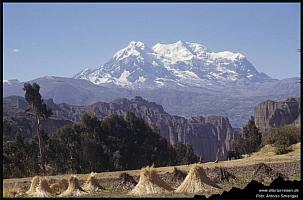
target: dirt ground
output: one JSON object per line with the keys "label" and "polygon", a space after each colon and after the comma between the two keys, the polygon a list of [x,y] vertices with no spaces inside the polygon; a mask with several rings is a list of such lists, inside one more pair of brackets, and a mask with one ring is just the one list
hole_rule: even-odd
{"label": "dirt ground", "polygon": [[[220,194],[224,191],[228,191],[233,187],[243,188],[253,179],[263,183],[269,185],[274,178],[278,175],[282,175],[287,180],[300,180],[301,173],[300,164],[300,143],[291,146],[292,151],[283,155],[275,155],[273,146],[264,146],[260,151],[253,154],[250,157],[242,159],[227,161],[220,161],[216,163],[211,162],[207,163],[202,163],[208,177],[221,187],[222,189],[214,188],[202,194],[208,196],[219,193]],[[105,190],[99,192],[86,195],[81,197],[134,197],[127,194],[134,186],[134,184],[129,184],[122,181],[119,177],[121,173],[128,173],[138,183],[140,168],[139,170],[135,170],[108,172],[97,173],[96,178],[98,179],[99,183]],[[166,182],[174,188],[178,187],[184,179],[179,177],[176,180],[176,176],[173,172],[175,167],[186,175],[191,166],[189,165],[183,165],[181,166],[161,167],[155,168],[160,177]],[[25,178],[3,179],[3,192],[5,197],[13,196],[12,191],[16,190],[26,192],[30,186],[32,177]],[[154,195],[151,197],[193,197],[195,194],[179,194],[172,192],[165,194]],[[60,179],[64,178],[68,179],[71,174],[64,174],[66,175],[46,176],[47,180],[51,183],[55,182]],[[85,180],[90,174],[76,174],[77,177],[82,185]]]}

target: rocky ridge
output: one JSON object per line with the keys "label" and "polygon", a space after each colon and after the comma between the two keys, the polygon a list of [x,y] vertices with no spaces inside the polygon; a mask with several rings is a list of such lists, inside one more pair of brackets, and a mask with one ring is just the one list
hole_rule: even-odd
{"label": "rocky ridge", "polygon": [[[54,114],[53,116],[53,120],[61,121],[61,126],[79,121],[83,112],[87,112],[92,113],[101,119],[113,114],[125,115],[127,111],[132,111],[139,117],[143,118],[148,124],[154,127],[157,126],[160,130],[160,134],[172,144],[179,142],[193,145],[194,150],[198,155],[202,155],[205,161],[212,161],[216,159],[216,155],[218,154],[220,160],[226,160],[227,151],[231,149],[231,144],[235,138],[233,130],[227,118],[220,116],[197,117],[187,118],[170,115],[164,111],[163,107],[153,102],[149,102],[140,97],[136,97],[130,100],[124,98],[122,99],[118,99],[109,103],[100,102],[87,106],[77,106],[69,105],[64,103],[60,104],[55,104],[51,99],[46,101],[48,106],[52,108]],[[23,97],[11,96],[3,99],[4,110],[3,112],[4,118],[11,120],[18,124],[18,127],[23,127],[25,123],[13,119],[17,117],[27,120],[22,111],[26,110],[27,104]],[[36,131],[32,130],[28,133],[33,133]],[[31,127],[29,124],[25,127]]]}

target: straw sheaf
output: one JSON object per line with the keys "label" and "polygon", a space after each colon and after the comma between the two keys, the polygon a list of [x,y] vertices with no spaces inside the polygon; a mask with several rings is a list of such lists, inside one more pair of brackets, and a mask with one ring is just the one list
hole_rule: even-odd
{"label": "straw sheaf", "polygon": [[30,195],[34,193],[35,191],[36,193],[36,189],[39,185],[41,177],[39,176],[35,176],[32,178],[31,185],[28,191],[26,191],[26,194]]}
{"label": "straw sheaf", "polygon": [[79,179],[78,181],[77,177],[72,175],[69,179],[68,182],[68,187],[64,192],[59,195],[59,197],[74,196],[80,196],[86,194],[87,194],[87,192],[81,188],[81,187],[79,183]]}
{"label": "straw sheaf", "polygon": [[175,191],[175,192],[180,193],[192,193],[205,192],[210,190],[212,188],[210,187],[221,188],[218,186],[209,179],[206,174],[204,170],[201,165],[197,164],[194,164],[191,168],[188,174],[184,180],[181,184]]}
{"label": "straw sheaf", "polygon": [[48,182],[45,178],[41,178],[38,187],[37,187],[35,192],[31,194],[31,196],[36,197],[53,197],[52,191],[50,187],[49,186]]}
{"label": "straw sheaf", "polygon": [[139,196],[153,194],[162,193],[166,193],[172,191],[173,189],[158,176],[154,168],[152,167],[147,167],[142,169],[141,169],[139,182],[138,183],[130,192],[129,194],[132,195],[137,195]]}
{"label": "straw sheaf", "polygon": [[85,183],[84,184],[83,189],[87,191],[93,192],[100,191],[103,189],[99,184],[98,181],[95,176],[96,176],[96,173],[92,172],[91,173],[88,177]]}

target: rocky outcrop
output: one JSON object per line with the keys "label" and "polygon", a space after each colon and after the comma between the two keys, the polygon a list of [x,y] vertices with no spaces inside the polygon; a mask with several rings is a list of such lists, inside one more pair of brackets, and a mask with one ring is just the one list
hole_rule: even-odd
{"label": "rocky outcrop", "polygon": [[131,100],[125,99],[119,99],[109,103],[96,103],[87,107],[88,112],[95,113],[98,118],[102,118],[112,114],[126,115],[126,111],[132,111],[139,117],[144,119],[151,127],[157,126],[160,130],[160,134],[168,140],[172,144],[179,142],[192,145],[194,150],[198,155],[202,155],[205,161],[212,161],[216,159],[217,152],[220,160],[225,160],[226,158],[227,151],[231,149],[230,146],[234,139],[233,130],[227,118],[219,116],[199,117],[186,118],[177,116],[170,115],[164,111],[163,107],[153,102],[149,102],[138,96]]}
{"label": "rocky outcrop", "polygon": [[[161,135],[165,138],[172,144],[179,142],[192,145],[195,152],[199,155],[203,156],[204,161],[214,161],[218,155],[219,160],[225,160],[227,155],[227,151],[231,149],[231,144],[234,139],[234,135],[233,130],[227,118],[219,116],[197,117],[187,118],[170,115],[164,111],[163,107],[153,102],[149,102],[138,96],[130,100],[124,98],[122,99],[118,99],[109,103],[100,102],[87,106],[76,106],[65,104],[56,104],[50,99],[46,101],[47,105],[52,108],[54,114],[53,119],[77,122],[79,121],[83,112],[87,112],[92,113],[101,119],[113,114],[125,116],[126,112],[129,111],[134,112],[138,117],[142,118],[152,127],[158,127]],[[9,115],[8,113],[20,112],[28,107],[23,97],[8,97],[4,99],[3,105],[6,105],[4,115]]]}
{"label": "rocky outcrop", "polygon": [[[27,103],[23,97],[15,96],[11,96],[3,99],[3,125],[8,127],[8,131],[7,135],[11,138],[15,137],[17,132],[21,133],[24,137],[31,137],[36,134],[36,126],[37,124],[35,116],[30,113],[24,111],[29,107]],[[41,125],[46,132],[49,133],[53,132],[57,129],[63,126],[68,125],[70,126],[74,123],[70,120],[62,118],[51,117],[46,120],[41,120]]]}
{"label": "rocky outcrop", "polygon": [[255,121],[256,125],[260,130],[263,134],[264,133],[268,131],[272,128],[291,124],[295,126],[300,126],[301,121],[300,108],[300,97],[295,98],[291,97],[293,98],[289,98],[284,101],[277,102],[269,100],[261,103],[255,107]]}

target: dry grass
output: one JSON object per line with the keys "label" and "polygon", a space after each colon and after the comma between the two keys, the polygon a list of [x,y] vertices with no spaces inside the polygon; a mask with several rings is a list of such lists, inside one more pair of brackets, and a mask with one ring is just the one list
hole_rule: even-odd
{"label": "dry grass", "polygon": [[28,195],[31,195],[36,192],[36,189],[39,185],[41,177],[40,176],[36,176],[32,178],[31,185],[28,191],[26,191],[27,196]]}
{"label": "dry grass", "polygon": [[67,190],[66,190],[58,196],[61,197],[66,197],[77,196],[81,196],[87,194],[87,192],[80,187],[79,181],[76,176],[71,176],[68,180],[69,185],[68,186]]}
{"label": "dry grass", "polygon": [[36,189],[34,193],[30,194],[30,196],[35,197],[54,197],[54,193],[53,195],[51,188],[49,186],[48,181],[44,178],[40,178],[40,181],[38,187],[36,187]]}
{"label": "dry grass", "polygon": [[220,188],[220,187],[211,181],[207,176],[201,164],[193,164],[188,174],[184,180],[181,184],[175,191],[175,192],[180,193],[192,193],[207,192],[211,190],[210,186],[211,187]]}
{"label": "dry grass", "polygon": [[[247,176],[241,172],[236,171],[233,169],[238,169],[239,167],[250,168],[256,164],[263,163],[269,165],[275,165],[283,167],[284,163],[288,165],[293,163],[294,165],[301,161],[300,158],[300,148],[301,144],[299,143],[291,146],[293,151],[287,153],[282,155],[275,155],[275,148],[269,145],[264,146],[260,151],[255,153],[250,157],[242,159],[227,161],[220,161],[217,163],[210,162],[208,163],[202,163],[201,165],[204,169],[208,168],[212,169],[217,167],[222,168],[233,173],[237,178],[236,180],[231,179],[229,183],[225,183],[224,190],[229,190],[233,186],[238,186],[240,185],[244,187],[251,179],[251,175]],[[95,178],[99,180],[104,180],[102,186],[108,185],[105,191],[111,191],[107,194],[110,198],[113,195],[119,196],[118,193],[114,195],[111,189],[112,185],[107,180],[119,179],[119,176],[123,173],[127,173],[131,176],[137,177],[140,173],[140,170],[126,170],[128,171],[104,172],[95,174]],[[4,195],[14,195],[18,189],[12,189],[15,183],[21,186],[26,186],[27,189],[31,184],[31,188],[35,188],[33,182],[32,177],[25,178],[3,179],[3,187]],[[163,175],[167,173],[173,173],[174,169],[174,165],[169,167],[161,167],[152,169],[159,175]],[[48,176],[44,177],[49,180],[53,179],[58,181],[65,178],[68,179],[70,176],[70,174],[63,174],[65,175]],[[187,174],[191,166],[192,165],[184,165],[180,166],[175,166],[180,170]],[[82,181],[86,180],[89,174],[77,174],[77,178]],[[298,172],[295,177],[291,177],[291,180],[298,180]],[[172,193],[167,193],[168,197],[174,194]],[[281,168],[281,170],[288,171],[288,169]],[[178,193],[178,195],[183,195],[182,193]],[[291,172],[289,173],[293,173],[293,167]],[[222,183],[219,185],[223,187]],[[31,189],[27,190],[31,192]],[[102,196],[104,191],[102,191],[102,195],[100,194]],[[61,191],[56,194],[63,192]]]}
{"label": "dry grass", "polygon": [[18,197],[21,193],[22,195],[22,191],[20,189],[14,188],[3,188],[3,197],[6,198],[13,198]]}
{"label": "dry grass", "polygon": [[221,161],[218,163],[211,163],[213,162],[201,164],[205,167],[211,168],[220,167],[230,167],[243,166],[252,165],[260,163],[266,163],[264,164],[287,162],[300,161],[300,153],[301,155],[300,149],[301,143],[296,143],[298,144],[295,144],[290,147],[292,151],[286,154],[278,155],[275,154],[275,149],[276,148],[271,145],[267,145],[263,147],[260,151],[253,153],[250,157],[246,158],[229,161]]}
{"label": "dry grass", "polygon": [[253,172],[252,179],[257,181],[260,182],[267,182],[269,183],[273,181],[273,180],[279,176],[283,178],[285,177],[280,173],[277,172],[267,165],[263,163],[261,163],[255,166],[255,170]]}
{"label": "dry grass", "polygon": [[84,184],[83,189],[90,192],[94,192],[101,191],[103,189],[99,184],[95,176],[96,176],[96,173],[91,172],[91,173],[88,177],[88,178]]}
{"label": "dry grass", "polygon": [[53,193],[57,194],[58,195],[60,194],[68,188],[68,183],[67,179],[62,179],[57,182],[50,185],[50,187]]}
{"label": "dry grass", "polygon": [[169,192],[173,190],[169,185],[162,180],[160,178],[153,167],[148,167],[141,169],[139,182],[138,183],[129,193],[131,195],[139,196],[143,196],[153,194],[165,193]]}

